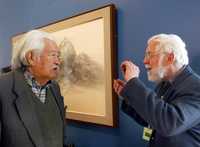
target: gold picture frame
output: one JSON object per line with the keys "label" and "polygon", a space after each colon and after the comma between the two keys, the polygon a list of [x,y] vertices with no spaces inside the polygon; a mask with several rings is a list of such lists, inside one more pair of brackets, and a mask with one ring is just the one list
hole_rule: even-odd
{"label": "gold picture frame", "polygon": [[[63,63],[62,65],[64,70],[58,80],[61,88],[61,92],[64,97],[64,102],[67,107],[66,112],[67,110],[66,117],[67,119],[115,127],[117,126],[117,108],[118,108],[116,95],[114,94],[112,86],[113,79],[116,78],[116,47],[115,14],[116,12],[114,4],[111,4],[106,6],[79,14],[75,16],[65,19],[37,28],[38,29],[48,32],[52,34],[63,51],[62,57]],[[23,34],[22,33],[12,37],[12,43],[14,44]]]}

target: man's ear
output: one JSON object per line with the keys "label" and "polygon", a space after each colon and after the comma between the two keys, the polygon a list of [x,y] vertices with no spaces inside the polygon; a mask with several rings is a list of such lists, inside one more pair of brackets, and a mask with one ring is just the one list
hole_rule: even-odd
{"label": "man's ear", "polygon": [[172,64],[174,62],[175,58],[174,53],[172,52],[168,54],[167,58],[167,62],[168,64]]}
{"label": "man's ear", "polygon": [[25,56],[26,60],[28,64],[28,66],[33,66],[35,62],[34,61],[34,55],[32,51],[28,51]]}

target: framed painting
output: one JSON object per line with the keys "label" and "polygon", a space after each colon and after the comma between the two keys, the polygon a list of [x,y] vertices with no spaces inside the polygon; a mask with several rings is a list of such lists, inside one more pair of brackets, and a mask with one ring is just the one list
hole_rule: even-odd
{"label": "framed painting", "polygon": [[[64,98],[64,103],[67,107],[66,112],[66,118],[73,120],[98,124],[114,127],[117,125],[117,99],[112,87],[113,78],[116,78],[116,49],[115,12],[115,8],[112,4],[103,7],[76,15],[69,18],[58,21],[42,27],[36,28],[51,33],[54,37],[61,50],[61,72],[57,79],[61,89],[61,92]],[[23,34],[13,36],[12,40],[13,46]]]}

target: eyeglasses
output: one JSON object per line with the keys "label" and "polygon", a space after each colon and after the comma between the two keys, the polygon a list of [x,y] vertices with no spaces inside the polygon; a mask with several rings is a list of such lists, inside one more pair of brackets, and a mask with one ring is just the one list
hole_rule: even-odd
{"label": "eyeglasses", "polygon": [[162,53],[167,53],[163,51],[159,51],[157,52],[145,52],[145,58],[153,58],[153,57],[158,55]]}
{"label": "eyeglasses", "polygon": [[52,58],[56,58],[60,60],[61,60],[61,56],[60,53],[54,52],[50,52],[48,55],[48,57]]}

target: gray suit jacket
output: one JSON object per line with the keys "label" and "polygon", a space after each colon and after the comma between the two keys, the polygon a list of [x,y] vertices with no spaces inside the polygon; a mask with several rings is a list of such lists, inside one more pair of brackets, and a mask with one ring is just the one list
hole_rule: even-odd
{"label": "gray suit jacket", "polygon": [[[0,77],[0,146],[3,147],[44,147],[44,144],[38,120],[36,116],[35,109],[30,101],[31,93],[31,88],[28,87],[26,82],[22,71],[18,69],[18,70],[13,71]],[[60,93],[59,87],[56,82],[52,82],[50,88],[54,96],[58,107],[60,111],[60,116],[63,121],[63,133],[64,131],[64,107],[63,98]]]}
{"label": "gray suit jacket", "polygon": [[152,147],[200,147],[200,80],[199,76],[195,74],[189,66],[187,66],[180,75],[178,75],[172,83],[166,82],[160,83],[157,88],[155,92],[148,88],[137,78],[130,80],[120,94],[126,99],[123,102],[122,107],[123,111],[132,117],[139,123],[145,126],[148,124],[154,129],[153,137],[151,138],[150,145]]}

